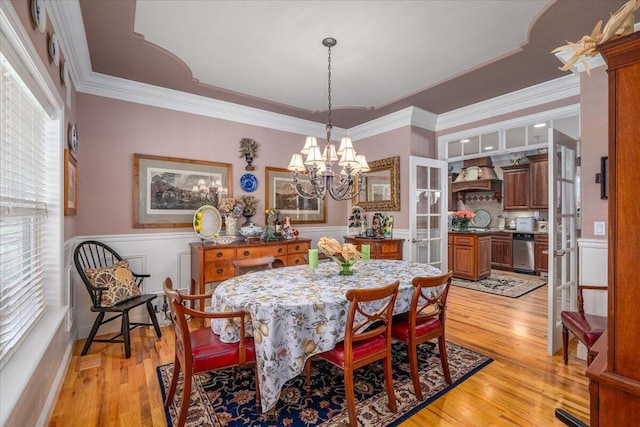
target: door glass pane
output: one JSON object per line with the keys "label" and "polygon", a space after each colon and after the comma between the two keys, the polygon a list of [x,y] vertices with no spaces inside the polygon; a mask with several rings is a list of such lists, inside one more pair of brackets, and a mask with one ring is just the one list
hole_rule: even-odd
{"label": "door glass pane", "polygon": [[523,147],[526,143],[526,127],[519,127],[517,128],[513,128],[505,130],[505,148],[512,148]]}
{"label": "door glass pane", "polygon": [[418,231],[422,229],[422,230],[426,230],[428,228],[429,224],[429,217],[425,216],[419,216],[416,218]]}
{"label": "door glass pane", "polygon": [[416,187],[419,189],[425,189],[429,188],[428,185],[428,174],[431,170],[432,169],[422,166],[417,166],[416,171]]}
{"label": "door glass pane", "polygon": [[434,213],[440,212],[440,207],[442,199],[441,196],[442,194],[440,190],[430,190],[432,191],[428,191],[429,196],[430,200],[429,199],[430,209],[430,213]]}
{"label": "door glass pane", "polygon": [[429,185],[421,188],[427,188],[432,190],[434,189],[438,189],[442,188],[442,184],[440,181],[440,170],[436,168],[429,168]]}
{"label": "door glass pane", "polygon": [[429,191],[425,190],[419,190],[418,193],[416,203],[416,210],[417,214],[425,214],[429,213],[430,195]]}
{"label": "door glass pane", "polygon": [[416,259],[416,262],[423,263],[428,263],[429,261],[428,246],[428,242],[419,242],[415,245],[417,245],[418,255]]}

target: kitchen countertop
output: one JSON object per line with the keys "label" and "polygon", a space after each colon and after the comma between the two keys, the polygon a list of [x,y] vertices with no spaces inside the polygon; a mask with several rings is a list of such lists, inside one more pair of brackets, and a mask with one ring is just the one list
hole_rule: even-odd
{"label": "kitchen countertop", "polygon": [[458,233],[463,234],[482,234],[502,232],[512,234],[516,233],[537,234],[548,234],[548,231],[541,231],[525,232],[507,229],[501,230],[497,228],[481,229],[474,228],[470,228],[466,230],[459,230],[450,228],[447,233],[454,234]]}

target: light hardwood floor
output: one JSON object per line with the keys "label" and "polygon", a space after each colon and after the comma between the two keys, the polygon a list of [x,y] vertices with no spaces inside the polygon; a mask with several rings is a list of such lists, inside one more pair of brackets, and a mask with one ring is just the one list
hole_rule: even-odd
{"label": "light hardwood floor", "polygon": [[[551,357],[546,354],[547,286],[516,299],[496,296],[485,293],[454,287],[450,290],[447,329],[447,340],[467,347],[493,358],[493,362],[401,425],[404,426],[563,426],[554,416],[554,409],[561,406],[585,422],[589,416],[588,383],[584,374],[586,362],[575,357],[576,343],[571,344],[568,365],[563,365],[561,351]],[[173,361],[173,334],[170,328],[164,326],[162,339],[156,339],[152,329],[133,331],[131,359],[125,359],[122,345],[95,343],[86,357],[79,356],[84,341],[77,341],[67,374],[50,422],[50,426],[165,426],[166,422],[155,367]]]}

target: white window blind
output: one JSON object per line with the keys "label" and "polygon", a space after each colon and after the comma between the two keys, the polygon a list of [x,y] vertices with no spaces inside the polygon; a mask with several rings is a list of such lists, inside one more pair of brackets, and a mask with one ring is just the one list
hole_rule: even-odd
{"label": "white window blind", "polygon": [[42,315],[45,307],[43,261],[43,227],[47,212],[45,200],[46,177],[45,152],[45,126],[49,118],[44,110],[8,61],[6,57],[0,52],[0,204],[0,369],[20,344],[23,338]]}

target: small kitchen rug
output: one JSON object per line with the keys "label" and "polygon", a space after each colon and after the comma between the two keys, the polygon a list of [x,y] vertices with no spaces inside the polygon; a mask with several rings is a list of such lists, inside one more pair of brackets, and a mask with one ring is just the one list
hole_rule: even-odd
{"label": "small kitchen rug", "polygon": [[487,278],[477,281],[472,281],[455,278],[452,279],[452,285],[465,288],[513,298],[517,298],[547,284],[546,280],[536,279],[531,280],[493,274]]}

